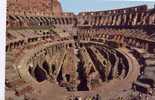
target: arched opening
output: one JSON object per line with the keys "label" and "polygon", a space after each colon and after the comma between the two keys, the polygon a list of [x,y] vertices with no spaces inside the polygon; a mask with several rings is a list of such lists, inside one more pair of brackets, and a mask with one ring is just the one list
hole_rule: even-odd
{"label": "arched opening", "polygon": [[87,21],[88,20],[84,21],[84,23],[82,24],[87,25],[90,23]]}
{"label": "arched opening", "polygon": [[113,78],[113,73],[114,67],[116,60],[115,56],[113,55],[115,54],[109,54],[109,60],[111,64],[111,68],[108,76],[108,80],[112,80]]}
{"label": "arched opening", "polygon": [[77,86],[77,90],[80,91],[88,91],[89,90],[88,85],[88,83],[86,77],[85,68],[83,67],[84,63],[83,62],[79,62],[77,71],[79,75],[79,77],[78,77],[80,81],[79,85]]}
{"label": "arched opening", "polygon": [[139,79],[139,81],[143,83],[148,84],[152,87],[153,87],[154,81],[152,79],[148,79],[144,78],[143,79]]}
{"label": "arched opening", "polygon": [[72,44],[69,44],[69,47],[72,47]]}
{"label": "arched opening", "polygon": [[67,82],[71,81],[70,80],[70,75],[68,74],[65,75]]}
{"label": "arched opening", "polygon": [[52,72],[53,73],[54,73],[56,69],[55,64],[52,64],[51,68]]}
{"label": "arched opening", "polygon": [[49,74],[49,64],[46,62],[48,61],[44,61],[42,65],[44,69],[45,69],[48,74]]}
{"label": "arched opening", "polygon": [[37,66],[34,71],[34,75],[37,81],[40,82],[41,82],[47,79],[46,74],[38,65]]}
{"label": "arched opening", "polygon": [[118,75],[121,75],[123,68],[121,59],[123,58],[120,58],[118,65]]}

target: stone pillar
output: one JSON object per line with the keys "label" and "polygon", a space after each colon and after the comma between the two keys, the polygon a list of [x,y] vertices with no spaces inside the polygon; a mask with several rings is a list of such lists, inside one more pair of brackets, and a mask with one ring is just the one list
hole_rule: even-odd
{"label": "stone pillar", "polygon": [[112,26],[114,26],[115,21],[116,17],[116,15],[114,15],[113,18],[112,22]]}
{"label": "stone pillar", "polygon": [[136,24],[137,20],[137,13],[135,13],[132,23],[132,25],[136,25],[137,23]]}

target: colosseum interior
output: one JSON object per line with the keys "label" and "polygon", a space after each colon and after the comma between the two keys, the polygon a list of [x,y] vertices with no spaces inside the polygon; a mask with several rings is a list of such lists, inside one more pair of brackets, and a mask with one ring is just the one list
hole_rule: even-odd
{"label": "colosseum interior", "polygon": [[34,0],[7,0],[7,15],[6,48],[6,65],[5,88],[5,96],[6,100],[155,100],[155,58],[155,8],[148,9],[147,5],[141,5],[132,7],[102,11],[81,12],[77,15],[71,12],[63,12],[60,2],[57,0],[37,0],[37,4]]}

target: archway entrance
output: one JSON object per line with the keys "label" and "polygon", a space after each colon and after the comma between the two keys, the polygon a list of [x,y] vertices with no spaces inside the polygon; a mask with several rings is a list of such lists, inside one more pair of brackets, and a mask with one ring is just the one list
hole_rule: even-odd
{"label": "archway entrance", "polygon": [[46,71],[49,75],[50,72],[49,71],[49,63],[48,65],[47,61],[44,61],[42,65],[42,66]]}
{"label": "archway entrance", "polygon": [[37,65],[37,66],[34,71],[34,75],[37,81],[40,82],[41,82],[47,79],[46,73]]}

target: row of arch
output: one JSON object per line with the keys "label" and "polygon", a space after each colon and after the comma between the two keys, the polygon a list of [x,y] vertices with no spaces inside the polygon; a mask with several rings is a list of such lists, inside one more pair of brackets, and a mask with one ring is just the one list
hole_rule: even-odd
{"label": "row of arch", "polygon": [[77,23],[77,19],[74,17],[66,17],[68,16],[62,17],[53,17],[37,16],[16,16],[8,15],[7,18],[7,25],[8,29],[10,27],[43,27],[57,25],[68,25],[73,24],[73,25]]}
{"label": "row of arch", "polygon": [[142,25],[140,26],[147,25],[154,25],[155,23],[155,14],[151,12],[137,12],[135,13],[131,12],[133,13],[121,14],[108,15],[96,16],[84,16],[80,18],[83,20],[80,24],[83,25],[98,26],[129,26]]}
{"label": "row of arch", "polygon": [[[60,69],[55,67],[57,67],[54,63],[50,63],[50,59],[46,59],[46,58],[51,57],[57,53],[61,52],[65,52],[62,50],[64,50],[73,46],[73,44],[71,43],[62,43],[58,44],[52,45],[45,47],[43,47],[39,50],[37,52],[35,51],[28,60],[27,63],[28,68],[29,66],[28,70],[31,76],[39,82],[41,82],[48,79],[58,78],[55,80],[59,81],[61,80],[59,76],[60,73],[61,75],[61,72],[57,72],[58,69]],[[66,80],[69,80],[67,75],[66,78],[67,76]]]}
{"label": "row of arch", "polygon": [[38,47],[39,50],[32,55],[31,56],[31,57],[28,61],[27,63],[29,63],[33,61],[33,60],[38,58],[40,56],[45,57],[47,54],[51,56],[55,54],[55,53],[60,51],[60,50],[69,48],[74,46],[74,43],[72,42],[65,42],[67,43],[63,42],[61,43],[57,43],[52,45],[46,46],[46,49],[44,46],[41,48],[39,49]]}
{"label": "row of arch", "polygon": [[108,14],[115,14],[128,13],[133,12],[146,11],[147,10],[147,6],[146,5],[143,5],[139,6],[132,7],[121,9],[111,10],[103,11],[89,12],[83,12],[79,13],[79,15],[83,16],[87,15],[86,16],[90,15],[101,16]]}
{"label": "row of arch", "polygon": [[50,77],[52,77],[50,73],[51,71],[53,75],[54,74],[56,69],[54,64],[53,66],[52,64],[50,67],[50,64],[45,60],[46,61],[42,61],[44,62],[40,65],[37,64],[35,67],[29,66],[29,69],[28,70],[31,75],[35,80],[36,78],[36,81],[41,82],[48,79]]}
{"label": "row of arch", "polygon": [[[11,49],[16,49],[22,47],[23,47],[29,44],[34,43],[46,41],[53,41],[54,37],[52,34],[47,34],[39,36],[38,36],[24,39],[18,40],[11,42],[6,45],[6,52],[13,50]],[[70,40],[67,38],[62,38],[58,40],[55,41],[61,41]]]}
{"label": "row of arch", "polygon": [[118,34],[120,33],[114,34],[107,34],[101,33],[103,34],[93,31],[95,32],[88,32],[84,31],[83,33],[82,30],[79,36],[80,39],[83,40],[91,40],[98,39],[96,40],[100,39],[109,40],[107,41],[111,40],[116,42],[119,43],[123,44],[127,46],[132,47],[142,48],[148,51],[152,51],[154,42],[149,41],[147,40],[141,39],[137,37],[134,37],[126,36],[123,34]]}

